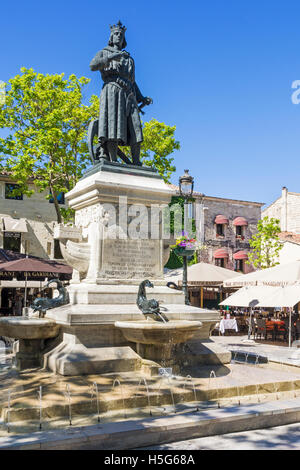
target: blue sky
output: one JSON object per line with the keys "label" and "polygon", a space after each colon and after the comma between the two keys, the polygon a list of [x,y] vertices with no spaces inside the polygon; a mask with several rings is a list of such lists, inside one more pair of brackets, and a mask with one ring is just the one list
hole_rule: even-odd
{"label": "blue sky", "polygon": [[175,184],[186,167],[195,178],[195,188],[209,195],[270,203],[280,195],[282,186],[287,186],[290,191],[300,192],[299,174],[300,166],[300,106],[292,103],[292,82],[300,79],[300,2],[295,0],[201,0],[101,1],[53,0],[47,3],[35,0],[2,2],[0,13],[1,22],[0,79],[5,81],[18,73],[21,66],[31,67],[42,73],[71,73],[92,78],[86,90],[87,98],[92,94],[100,92],[101,82],[100,75],[90,71],[89,64],[95,53],[106,45],[109,35],[109,25],[121,20],[126,26],[127,49],[136,61],[136,80],[143,94],[153,98],[154,104],[148,107],[144,120],[155,118],[168,124],[177,126],[176,137],[181,143],[181,151],[174,153],[177,170],[171,181]]}

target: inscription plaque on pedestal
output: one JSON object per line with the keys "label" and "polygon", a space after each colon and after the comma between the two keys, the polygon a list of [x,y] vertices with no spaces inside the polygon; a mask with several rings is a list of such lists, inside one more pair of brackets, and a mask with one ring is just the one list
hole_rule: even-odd
{"label": "inscription plaque on pedestal", "polygon": [[162,267],[161,244],[160,240],[127,240],[118,239],[114,240],[105,239],[104,243],[102,268],[101,271],[103,276],[112,279],[133,279],[160,278],[162,275]]}

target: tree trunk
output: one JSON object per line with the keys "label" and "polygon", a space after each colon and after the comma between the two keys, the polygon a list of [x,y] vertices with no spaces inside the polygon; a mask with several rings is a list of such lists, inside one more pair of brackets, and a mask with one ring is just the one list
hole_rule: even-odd
{"label": "tree trunk", "polygon": [[52,197],[53,197],[54,205],[57,217],[57,221],[59,224],[62,223],[62,218],[59,205],[57,200],[57,196],[55,191],[53,189],[51,183],[50,185],[50,189]]}

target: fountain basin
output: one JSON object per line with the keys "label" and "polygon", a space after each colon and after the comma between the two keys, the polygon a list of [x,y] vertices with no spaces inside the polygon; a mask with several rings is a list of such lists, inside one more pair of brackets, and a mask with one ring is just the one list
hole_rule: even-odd
{"label": "fountain basin", "polygon": [[136,351],[142,358],[153,361],[164,365],[164,367],[178,365],[182,356],[182,352],[180,348],[202,327],[202,323],[199,321],[176,320],[165,323],[147,320],[142,321],[119,321],[115,322],[115,327],[120,329],[127,340],[136,344]]}
{"label": "fountain basin", "polygon": [[0,318],[0,336],[4,336],[18,340],[18,351],[16,354],[16,365],[19,370],[31,368],[38,368],[41,364],[41,355],[44,348],[44,340],[54,338],[59,335],[60,326],[54,320],[43,318],[31,318],[23,316],[17,317],[4,317]]}
{"label": "fountain basin", "polygon": [[32,318],[21,316],[16,317],[4,317],[0,318],[0,336],[5,336],[11,338],[28,340],[53,338],[57,336],[59,332],[60,326],[54,321],[49,319],[43,318]]}
{"label": "fountain basin", "polygon": [[201,321],[194,321],[176,320],[165,323],[153,321],[145,320],[143,321],[119,321],[115,322],[115,327],[120,329],[127,340],[135,343],[148,344],[163,344],[170,343],[174,344],[183,343],[190,339],[202,326]]}

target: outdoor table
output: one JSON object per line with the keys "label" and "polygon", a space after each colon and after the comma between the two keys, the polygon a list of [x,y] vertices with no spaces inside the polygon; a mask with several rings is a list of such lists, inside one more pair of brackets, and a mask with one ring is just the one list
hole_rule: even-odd
{"label": "outdoor table", "polygon": [[266,321],[266,326],[274,326],[285,325],[285,322],[281,320],[269,320],[271,321]]}
{"label": "outdoor table", "polygon": [[224,334],[226,329],[231,329],[236,331],[237,332],[238,332],[238,328],[236,319],[222,319],[220,322],[219,331],[223,334]]}

